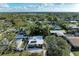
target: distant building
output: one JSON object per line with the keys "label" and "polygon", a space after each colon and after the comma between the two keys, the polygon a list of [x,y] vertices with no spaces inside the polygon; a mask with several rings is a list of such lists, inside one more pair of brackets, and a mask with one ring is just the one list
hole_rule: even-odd
{"label": "distant building", "polygon": [[2,41],[3,46],[4,45],[8,45],[9,43],[8,39],[6,38],[5,37]]}
{"label": "distant building", "polygon": [[64,36],[64,33],[66,33],[64,29],[63,31],[62,29],[59,25],[55,24],[54,25],[52,30],[50,30],[50,34],[53,35],[51,34],[56,34],[58,36]]}
{"label": "distant building", "polygon": [[60,26],[56,25],[54,26],[54,30],[62,30],[62,28]]}
{"label": "distant building", "polygon": [[69,21],[72,23],[77,23],[77,21],[75,20],[73,21]]}
{"label": "distant building", "polygon": [[0,41],[0,50],[4,50],[8,49],[9,42],[7,38],[4,38],[4,39]]}
{"label": "distant building", "polygon": [[74,30],[79,30],[79,26],[72,24],[71,24],[67,27],[70,29],[76,31]]}
{"label": "distant building", "polygon": [[58,36],[64,36],[64,33],[66,33],[65,30],[50,30],[50,34],[56,34]]}

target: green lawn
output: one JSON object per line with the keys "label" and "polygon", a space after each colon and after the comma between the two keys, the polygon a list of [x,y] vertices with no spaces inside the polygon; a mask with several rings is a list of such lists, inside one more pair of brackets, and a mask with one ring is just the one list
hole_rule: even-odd
{"label": "green lawn", "polygon": [[72,52],[75,56],[79,56],[79,51],[74,51]]}

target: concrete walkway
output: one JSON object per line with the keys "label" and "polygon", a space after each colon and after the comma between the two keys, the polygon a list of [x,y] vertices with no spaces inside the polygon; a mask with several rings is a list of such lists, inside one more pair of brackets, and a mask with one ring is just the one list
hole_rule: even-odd
{"label": "concrete walkway", "polygon": [[43,56],[46,56],[46,50],[43,51]]}

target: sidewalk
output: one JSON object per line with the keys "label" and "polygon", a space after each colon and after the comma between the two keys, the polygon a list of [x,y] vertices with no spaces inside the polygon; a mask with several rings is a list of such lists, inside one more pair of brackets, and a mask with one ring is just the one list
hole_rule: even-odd
{"label": "sidewalk", "polygon": [[46,56],[46,50],[43,51],[43,56]]}

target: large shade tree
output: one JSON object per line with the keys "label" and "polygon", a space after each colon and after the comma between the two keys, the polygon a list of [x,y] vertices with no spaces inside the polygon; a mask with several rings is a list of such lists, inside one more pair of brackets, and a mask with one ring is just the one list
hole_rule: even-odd
{"label": "large shade tree", "polygon": [[29,26],[30,31],[30,35],[40,35],[47,36],[49,33],[49,29],[50,29],[48,25],[44,25],[38,22],[34,22],[36,23],[31,23]]}
{"label": "large shade tree", "polygon": [[70,47],[66,41],[66,39],[65,41],[62,37],[58,37],[54,35],[50,36],[47,36],[45,39],[47,46],[46,45],[47,51],[47,55],[52,56],[66,56],[70,54]]}

